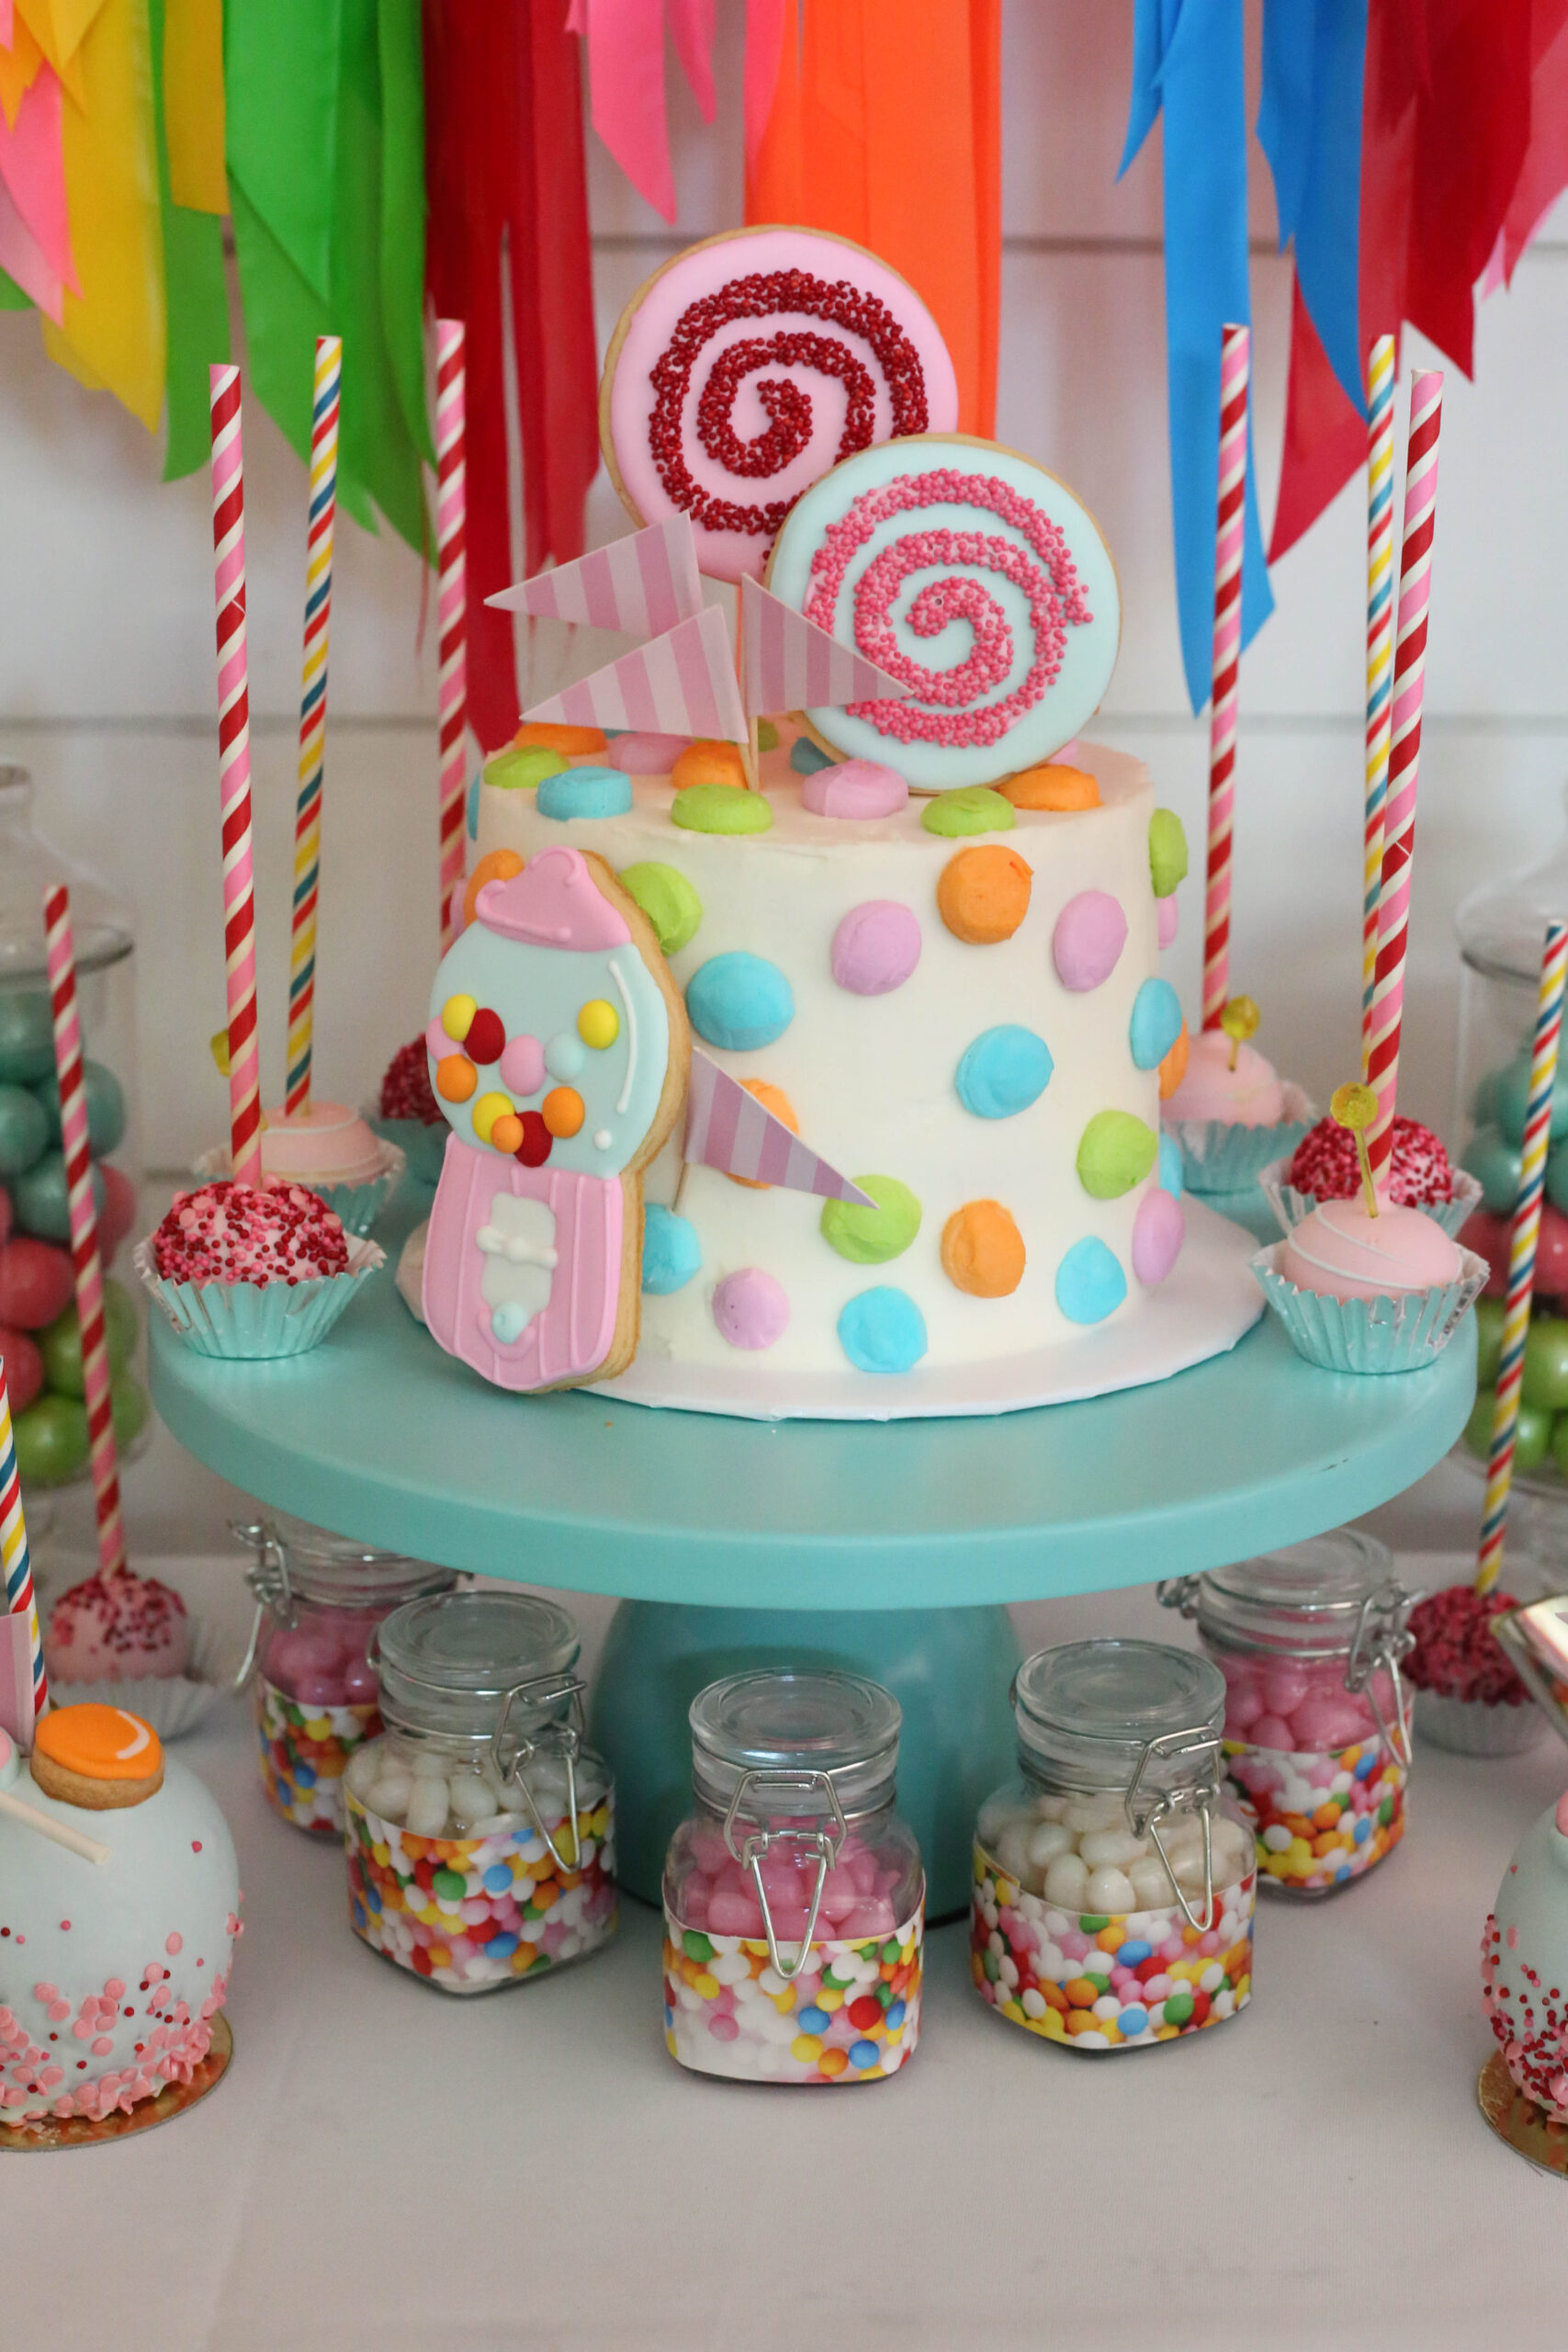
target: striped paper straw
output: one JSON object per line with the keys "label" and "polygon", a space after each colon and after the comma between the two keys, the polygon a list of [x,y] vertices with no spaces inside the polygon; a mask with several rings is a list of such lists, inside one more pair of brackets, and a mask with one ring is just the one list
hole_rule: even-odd
{"label": "striped paper straw", "polygon": [[1217,1026],[1228,995],[1232,831],[1238,699],[1250,334],[1246,325],[1224,325],[1222,334],[1218,480],[1204,947],[1201,1025],[1207,1030]]}
{"label": "striped paper straw", "polygon": [[100,1566],[106,1576],[122,1572],[127,1565],[118,1473],[102,1274],[98,1250],[81,1032],[78,1014],[68,891],[62,885],[46,888],[43,902],[48,979],[51,992],[62,1140],[85,1401],[96,1498]]}
{"label": "striped paper straw", "polygon": [[1367,641],[1364,831],[1362,1008],[1362,1077],[1366,1078],[1370,1048],[1389,752],[1393,605],[1393,413],[1395,338],[1383,334],[1372,344],[1369,364]]}
{"label": "striped paper straw", "polygon": [[436,321],[437,356],[436,405],[440,773],[439,797],[439,886],[442,949],[450,945],[453,934],[451,906],[454,888],[463,878],[466,787],[465,331],[461,321]]}
{"label": "striped paper straw", "polygon": [[32,1577],[4,1361],[0,1357],[0,1570],[3,1574],[6,1611],[27,1618],[30,1645],[35,1720],[46,1711],[49,1702],[40,1624]]}
{"label": "striped paper straw", "polygon": [[1478,1555],[1476,1590],[1484,1595],[1496,1585],[1501,1570],[1540,1221],[1568,959],[1568,925],[1553,922],[1547,928],[1541,963],[1519,1182],[1511,1232],[1505,1319],[1488,1459],[1488,1473]]}
{"label": "striped paper straw", "polygon": [[222,865],[232,1170],[236,1182],[259,1188],[262,1181],[254,914],[240,369],[235,365],[213,365],[209,371]]}
{"label": "striped paper straw", "polygon": [[316,341],[310,480],[302,684],[296,815],[285,1115],[310,1111],[314,988],[330,616],[342,345],[339,336],[319,336]]}
{"label": "striped paper straw", "polygon": [[1379,1098],[1378,1114],[1366,1136],[1374,1183],[1382,1182],[1392,1155],[1405,967],[1436,502],[1443,377],[1441,371],[1424,371],[1413,378],[1405,476],[1402,554],[1392,693],[1389,761],[1378,913],[1378,940],[1366,1076]]}

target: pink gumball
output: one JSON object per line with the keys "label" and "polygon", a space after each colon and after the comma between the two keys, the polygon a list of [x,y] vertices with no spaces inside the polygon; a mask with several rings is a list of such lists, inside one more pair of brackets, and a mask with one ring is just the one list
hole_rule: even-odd
{"label": "pink gumball", "polygon": [[764,1932],[761,1907],[753,1898],[749,1898],[742,1894],[716,1891],[710,1896],[707,1905],[707,1925],[714,1933],[757,1938]]}
{"label": "pink gumball", "polygon": [[1225,1724],[1227,1731],[1241,1734],[1247,1733],[1266,1712],[1261,1690],[1254,1680],[1233,1683],[1227,1696]]}
{"label": "pink gumball", "polygon": [[378,1694],[378,1684],[375,1668],[364,1657],[349,1660],[343,1670],[341,1679],[344,1703],[363,1704],[374,1702]]}
{"label": "pink gumball", "polygon": [[98,1237],[101,1255],[106,1267],[136,1224],[138,1209],[136,1186],[123,1170],[107,1161],[98,1163],[98,1171],[103,1181],[104,1195],[98,1220]]}
{"label": "pink gumball", "polygon": [[1366,1711],[1353,1695],[1341,1690],[1337,1693],[1314,1692],[1303,1702],[1292,1718],[1293,1746],[1302,1750],[1330,1750],[1349,1745],[1361,1737],[1366,1726]]}
{"label": "pink gumball", "polygon": [[1538,1292],[1557,1296],[1568,1291],[1568,1217],[1550,1204],[1542,1204],[1537,1249],[1536,1286]]}
{"label": "pink gumball", "polygon": [[27,1410],[43,1388],[44,1366],[40,1351],[33,1340],[20,1329],[0,1326],[0,1362],[4,1367],[11,1410],[15,1416]]}
{"label": "pink gumball", "polygon": [[1290,1723],[1276,1714],[1266,1713],[1258,1717],[1250,1728],[1249,1737],[1252,1745],[1271,1749],[1289,1751],[1295,1747],[1295,1740]]}
{"label": "pink gumball", "polygon": [[0,1246],[0,1323],[30,1330],[43,1328],[63,1311],[74,1295],[74,1275],[70,1253],[62,1248],[24,1234]]}

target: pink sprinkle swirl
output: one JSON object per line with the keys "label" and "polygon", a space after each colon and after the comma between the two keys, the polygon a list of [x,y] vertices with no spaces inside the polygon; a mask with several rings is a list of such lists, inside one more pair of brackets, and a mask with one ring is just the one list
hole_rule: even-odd
{"label": "pink sprinkle swirl", "polygon": [[[812,560],[806,616],[834,635],[836,608],[852,563],[883,523],[938,504],[977,509],[1008,526],[1025,543],[987,531],[935,526],[892,538],[879,548],[853,584],[853,640],[859,651],[910,688],[918,702],[872,700],[849,705],[850,714],[899,741],[980,748],[997,743],[1043,698],[1060,673],[1068,627],[1093,619],[1061,529],[1029,499],[999,479],[941,468],[926,474],[904,476],[859,498],[827,531]],[[895,627],[897,602],[912,574],[933,571],[945,575],[917,587],[901,619],[917,638],[934,638],[954,621],[967,622],[972,638],[966,659],[942,671],[932,670],[902,650]],[[982,700],[1008,679],[1016,663],[1013,632],[1007,611],[987,582],[991,576],[1008,581],[1022,594],[1028,606],[1032,658],[1021,682],[994,703]]]}

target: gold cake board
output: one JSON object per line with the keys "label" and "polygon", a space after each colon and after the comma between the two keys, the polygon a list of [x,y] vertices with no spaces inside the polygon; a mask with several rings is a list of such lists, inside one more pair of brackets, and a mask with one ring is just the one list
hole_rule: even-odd
{"label": "gold cake board", "polygon": [[216,2086],[230,2068],[234,2041],[226,2016],[220,2011],[214,2017],[211,2043],[207,2055],[196,2067],[189,2084],[170,2085],[155,2098],[141,2101],[128,2112],[118,2111],[99,2120],[41,2119],[35,2122],[14,2126],[0,2125],[0,2152],[27,2153],[99,2145],[149,2131],[186,2113]]}

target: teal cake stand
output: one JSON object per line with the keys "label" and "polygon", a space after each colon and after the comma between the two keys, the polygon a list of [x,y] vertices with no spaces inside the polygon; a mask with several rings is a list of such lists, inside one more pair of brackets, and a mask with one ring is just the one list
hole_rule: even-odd
{"label": "teal cake stand", "polygon": [[622,1596],[597,1678],[590,1730],[616,1773],[621,1879],[634,1894],[657,1902],[664,1846],[685,1804],[690,1769],[685,1709],[704,1683],[745,1663],[848,1664],[891,1687],[904,1708],[899,1802],[926,1855],[933,1917],[967,1904],[970,1832],[978,1802],[1012,1770],[1008,1682],[1020,1655],[1004,1603],[1118,1587],[1217,1565],[1335,1526],[1404,1490],[1437,1462],[1460,1433],[1474,1398],[1473,1318],[1428,1371],[1383,1380],[1324,1374],[1300,1360],[1269,1317],[1229,1352],[1162,1383],[1102,1398],[1000,1417],[878,1423],[759,1422],[649,1409],[576,1393],[520,1399],[492,1389],[438,1349],[400,1303],[389,1275],[412,1209],[385,1220],[389,1270],[372,1278],[322,1347],[292,1361],[230,1364],[198,1356],[152,1317],[152,1393],[167,1424],[196,1457],[265,1503],[370,1544],[487,1577]]}

